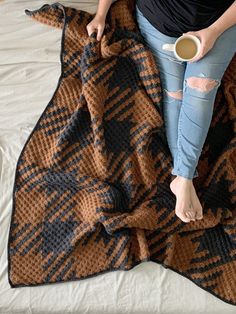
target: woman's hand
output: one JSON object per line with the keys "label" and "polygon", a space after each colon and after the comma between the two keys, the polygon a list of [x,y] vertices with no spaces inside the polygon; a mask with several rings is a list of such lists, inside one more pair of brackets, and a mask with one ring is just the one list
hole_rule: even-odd
{"label": "woman's hand", "polygon": [[183,35],[185,34],[189,34],[197,36],[200,40],[201,41],[201,45],[199,53],[190,61],[188,62],[193,62],[197,61],[207,54],[212,47],[213,47],[216,40],[219,36],[220,34],[216,28],[209,26],[209,27],[196,31],[190,31],[186,33],[183,33]]}
{"label": "woman's hand", "polygon": [[92,21],[88,24],[87,24],[86,28],[89,36],[95,31],[97,32],[97,38],[98,42],[100,40],[104,30],[105,26],[105,17],[97,15],[96,14]]}

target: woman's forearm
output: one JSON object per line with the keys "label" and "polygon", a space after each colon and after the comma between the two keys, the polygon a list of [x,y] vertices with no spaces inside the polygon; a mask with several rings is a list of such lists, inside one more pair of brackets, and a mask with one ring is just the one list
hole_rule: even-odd
{"label": "woman's forearm", "polygon": [[227,29],[232,26],[236,24],[236,1],[234,1],[230,7],[212,24],[211,23],[210,27],[216,29],[219,35],[220,35]]}
{"label": "woman's forearm", "polygon": [[116,0],[99,0],[99,2],[97,8],[96,15],[105,19],[108,11],[110,7],[113,2],[118,1]]}

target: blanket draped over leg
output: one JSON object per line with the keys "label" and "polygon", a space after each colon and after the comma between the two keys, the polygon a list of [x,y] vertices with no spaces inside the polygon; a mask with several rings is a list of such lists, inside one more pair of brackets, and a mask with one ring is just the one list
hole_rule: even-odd
{"label": "blanket draped over leg", "polygon": [[61,45],[61,75],[53,95],[27,140],[17,162],[13,195],[13,206],[8,244],[8,276],[11,287],[33,286],[84,279],[110,271],[128,270],[145,261],[152,261],[178,273],[225,302],[236,305],[236,106],[236,60],[235,55],[225,73],[217,92],[212,121],[198,165],[199,176],[193,182],[202,205],[204,218],[199,221],[185,223],[178,218],[174,211],[176,201],[175,196],[170,190],[172,159],[166,140],[162,111],[162,95],[158,69],[151,52],[140,33],[136,22],[133,0],[119,0],[110,7],[101,41],[97,41],[95,32],[88,36],[86,26],[95,15],[85,11],[62,5],[58,2],[47,4],[36,10],[24,10],[27,15],[40,22],[62,30]]}

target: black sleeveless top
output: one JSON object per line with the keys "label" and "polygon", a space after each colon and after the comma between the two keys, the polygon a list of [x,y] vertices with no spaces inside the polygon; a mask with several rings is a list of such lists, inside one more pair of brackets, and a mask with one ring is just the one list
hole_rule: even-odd
{"label": "black sleeveless top", "polygon": [[[192,31],[196,31],[209,26],[219,18],[235,0],[135,0],[138,7],[143,14],[155,28],[164,34],[174,37],[181,36],[183,32]],[[120,0],[112,0],[114,2]]]}

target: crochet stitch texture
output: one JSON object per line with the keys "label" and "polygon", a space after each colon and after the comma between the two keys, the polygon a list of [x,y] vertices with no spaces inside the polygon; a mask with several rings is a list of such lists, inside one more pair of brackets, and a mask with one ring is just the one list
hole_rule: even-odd
{"label": "crochet stitch texture", "polygon": [[184,224],[175,214],[175,197],[170,189],[172,160],[166,139],[162,111],[162,95],[158,69],[151,52],[144,42],[135,19],[133,0],[120,0],[111,5],[107,15],[106,25],[101,41],[96,41],[96,33],[88,36],[86,26],[95,15],[85,11],[64,6],[58,2],[50,5],[46,4],[34,11],[26,10],[27,15],[39,22],[62,29],[61,48],[61,73],[56,90],[26,142],[17,162],[13,195],[13,206],[8,244],[9,282],[12,288],[41,285],[83,279],[110,271],[129,270],[142,262],[153,261],[186,277],[200,287],[224,301],[236,305],[236,159],[236,109],[235,105],[236,67],[236,57],[232,59],[225,73],[217,93],[211,125],[198,165],[199,177],[195,178],[194,184],[203,208],[204,219]]}

